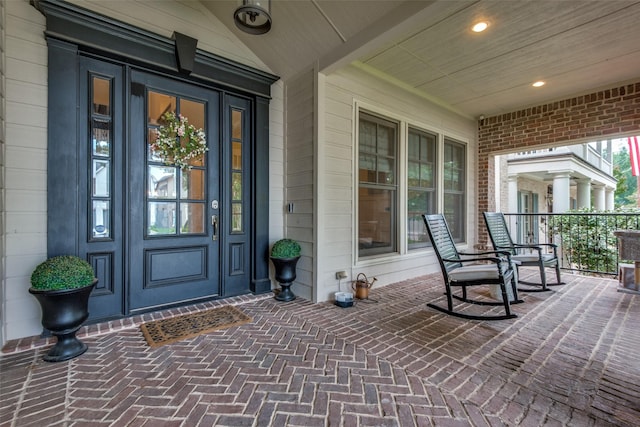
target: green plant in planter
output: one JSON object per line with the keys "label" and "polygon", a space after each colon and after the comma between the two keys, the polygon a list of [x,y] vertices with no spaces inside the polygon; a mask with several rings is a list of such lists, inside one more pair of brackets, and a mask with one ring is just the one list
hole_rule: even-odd
{"label": "green plant in planter", "polygon": [[64,255],[50,258],[38,265],[31,275],[31,285],[33,289],[47,291],[70,289],[76,289],[91,285],[94,281],[94,272],[90,264],[86,261],[76,256]]}
{"label": "green plant in planter", "polygon": [[275,242],[271,251],[271,260],[275,268],[275,278],[280,283],[281,291],[275,295],[275,299],[281,301],[291,301],[296,298],[295,294],[291,291],[291,286],[296,277],[296,266],[301,254],[301,247],[297,242],[291,239],[282,239]]}
{"label": "green plant in planter", "polygon": [[89,315],[88,308],[88,302],[90,295],[98,280],[94,276],[94,272],[90,264],[84,260],[75,256],[65,255],[50,258],[38,265],[32,273],[29,291],[38,301],[42,309],[42,318],[41,322],[44,329],[50,331],[57,339],[57,343],[42,357],[47,362],[58,362],[70,359],[82,354],[87,350],[87,346],[76,337],[76,332]]}
{"label": "green plant in planter", "polygon": [[301,252],[301,248],[299,244],[294,240],[290,239],[282,239],[275,242],[272,248],[271,253],[271,258],[294,258],[300,256]]}

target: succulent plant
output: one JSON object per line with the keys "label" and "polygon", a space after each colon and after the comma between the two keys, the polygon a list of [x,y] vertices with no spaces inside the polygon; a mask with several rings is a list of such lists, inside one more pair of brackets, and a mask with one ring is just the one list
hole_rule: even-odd
{"label": "succulent plant", "polygon": [[88,262],[76,256],[63,255],[47,259],[36,267],[31,276],[31,285],[33,289],[42,290],[60,290],[80,288],[91,285],[95,279],[93,269]]}
{"label": "succulent plant", "polygon": [[282,239],[275,242],[272,248],[271,253],[271,257],[276,258],[294,258],[300,256],[301,252],[301,248],[299,244],[295,240],[289,239]]}

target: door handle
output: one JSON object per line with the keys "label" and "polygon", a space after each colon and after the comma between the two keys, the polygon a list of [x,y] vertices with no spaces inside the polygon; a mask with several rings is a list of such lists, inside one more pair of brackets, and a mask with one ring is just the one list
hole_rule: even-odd
{"label": "door handle", "polygon": [[216,241],[218,238],[218,215],[212,215],[211,220],[212,225],[213,229],[212,240]]}

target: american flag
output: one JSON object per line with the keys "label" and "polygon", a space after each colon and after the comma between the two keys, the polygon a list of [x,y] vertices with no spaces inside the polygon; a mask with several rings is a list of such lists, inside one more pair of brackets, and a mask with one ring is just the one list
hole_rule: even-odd
{"label": "american flag", "polygon": [[630,155],[631,170],[633,176],[640,176],[640,137],[628,137],[628,143]]}

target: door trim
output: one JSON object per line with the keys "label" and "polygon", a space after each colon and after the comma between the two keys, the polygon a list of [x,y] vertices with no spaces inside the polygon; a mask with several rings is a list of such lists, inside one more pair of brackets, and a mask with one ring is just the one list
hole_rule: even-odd
{"label": "door trim", "polygon": [[[81,50],[103,49],[130,63],[143,63],[165,72],[172,72],[178,75],[175,40],[141,29],[70,3],[45,0],[33,0],[33,4],[46,18],[47,24],[46,35],[48,39],[54,39],[78,44]],[[200,80],[208,85],[225,86],[247,94],[269,97],[271,85],[278,80],[278,76],[214,54],[197,49],[192,73],[188,78]]]}

